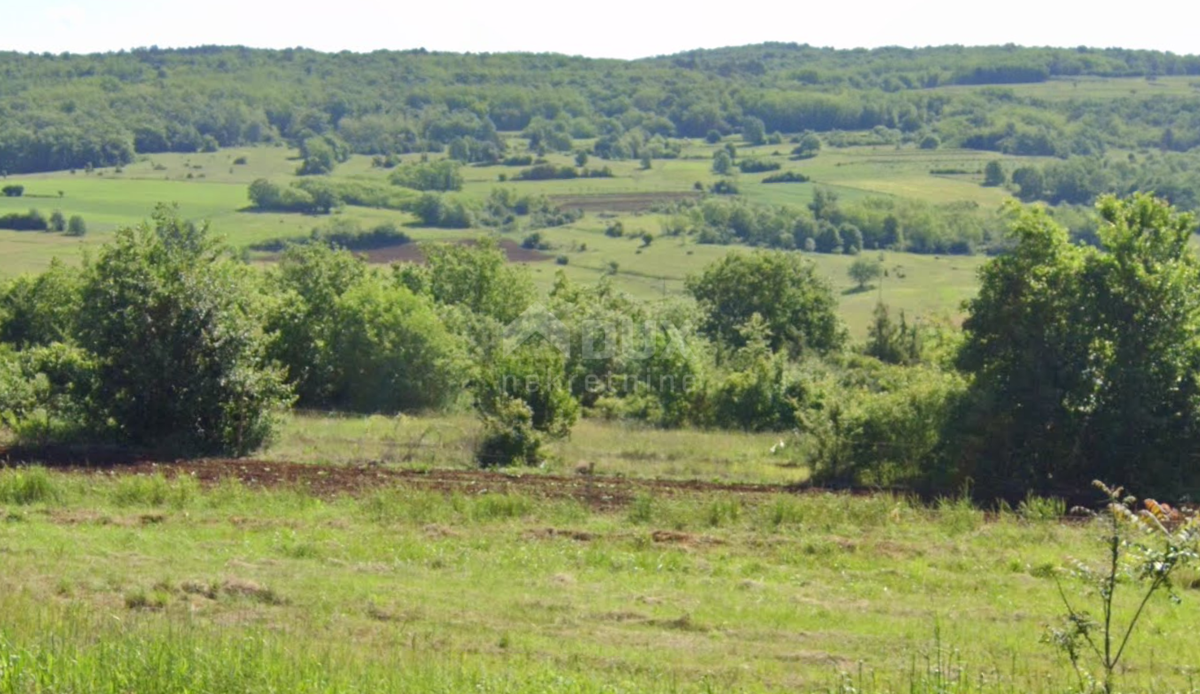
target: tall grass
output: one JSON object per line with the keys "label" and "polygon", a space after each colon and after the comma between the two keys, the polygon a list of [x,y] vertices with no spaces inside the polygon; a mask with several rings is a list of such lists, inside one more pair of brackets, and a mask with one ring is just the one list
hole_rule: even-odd
{"label": "tall grass", "polygon": [[61,491],[56,484],[55,480],[44,468],[36,467],[0,470],[0,502],[18,505],[30,505],[40,503],[51,503],[61,498]]}

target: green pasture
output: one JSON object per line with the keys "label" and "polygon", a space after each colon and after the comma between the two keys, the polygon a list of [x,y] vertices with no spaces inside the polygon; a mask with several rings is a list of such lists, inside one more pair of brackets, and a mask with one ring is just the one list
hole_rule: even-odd
{"label": "green pasture", "polygon": [[[329,217],[251,211],[246,194],[247,185],[260,176],[283,183],[295,179],[296,153],[283,147],[255,147],[205,153],[148,155],[125,168],[53,173],[9,178],[27,187],[24,198],[0,198],[0,214],[31,209],[83,216],[90,232],[82,240],[51,233],[0,231],[0,277],[41,270],[56,256],[75,263],[87,249],[103,242],[115,228],[144,221],[158,202],[177,203],[186,217],[208,220],[216,232],[236,248],[273,238],[306,236]],[[812,184],[761,184],[764,174],[738,174],[734,178],[746,198],[757,203],[807,205],[817,185],[831,189],[848,202],[882,194],[939,203],[968,200],[989,211],[1010,197],[1006,190],[980,186],[982,168],[994,156],[973,151],[878,147],[827,149],[811,160],[791,161],[790,144],[739,147],[739,157],[767,158],[812,177]],[[550,260],[528,264],[538,286],[548,289],[560,269],[573,280],[591,282],[616,269],[613,279],[622,288],[644,299],[682,294],[684,279],[734,248],[697,245],[689,239],[662,236],[662,216],[650,213],[590,213],[573,225],[541,231],[553,246],[548,256],[565,258],[566,266]],[[980,258],[887,254],[888,276],[870,292],[856,293],[845,272],[852,259],[813,254],[812,258],[842,294],[845,318],[855,335],[862,335],[881,288],[883,299],[914,316],[954,316],[973,291]],[[585,196],[633,193],[685,193],[718,180],[711,170],[712,153],[721,146],[691,140],[680,159],[654,161],[647,171],[636,161],[608,162],[592,157],[589,167],[611,167],[615,177],[532,182],[500,181],[501,175],[511,178],[520,168],[500,166],[466,167],[463,196],[481,200],[499,185],[524,193]],[[411,226],[412,216],[404,212],[347,206],[335,214],[368,227],[383,222]],[[370,157],[356,156],[338,167],[334,179],[386,183],[387,170],[372,167]],[[487,231],[409,228],[408,233],[416,240],[456,240],[476,236]],[[626,227],[626,238],[610,239],[602,231],[617,219]],[[567,154],[551,154],[547,158],[559,166],[573,162]],[[647,248],[636,237],[644,231],[657,237]],[[525,234],[513,233],[510,239],[519,244]],[[404,161],[417,161],[422,155],[405,155]]]}
{"label": "green pasture", "polygon": [[[990,517],[964,503],[947,501],[929,508],[889,495],[681,493],[640,495],[621,505],[596,508],[569,498],[539,498],[476,487],[444,492],[416,484],[386,483],[353,496],[317,497],[300,487],[259,491],[231,481],[206,490],[189,477],[79,475],[27,469],[0,471],[0,692],[79,691],[330,692],[334,691],[509,692],[782,692],[787,691],[1060,692],[1074,685],[1066,663],[1039,639],[1060,610],[1054,576],[1069,558],[1098,559],[1092,528],[1010,511]],[[1179,606],[1152,600],[1120,680],[1123,691],[1184,691],[1192,681],[1200,595],[1185,587]],[[1122,618],[1136,606],[1120,601]]]}

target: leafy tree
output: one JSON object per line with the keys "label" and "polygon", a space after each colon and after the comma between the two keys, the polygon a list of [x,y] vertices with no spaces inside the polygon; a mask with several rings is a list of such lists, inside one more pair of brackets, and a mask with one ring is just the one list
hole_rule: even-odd
{"label": "leafy tree", "polygon": [[993,187],[1003,186],[1007,181],[1007,175],[1000,160],[991,160],[985,165],[984,176],[984,186]]}
{"label": "leafy tree", "polygon": [[199,453],[246,454],[268,441],[274,430],[275,412],[291,401],[282,370],[270,365],[265,358],[267,338],[261,327],[260,305],[245,266],[232,260],[210,237],[207,228],[180,220],[174,208],[158,206],[152,224],[118,230],[114,238],[84,270],[78,341],[95,359],[98,386],[90,401],[89,421],[94,428],[107,430],[120,441]]}
{"label": "leafy tree", "polygon": [[1125,200],[1108,197],[1099,204],[1101,249],[1071,245],[1068,232],[1039,211],[1026,211],[1014,226],[1015,248],[983,268],[980,294],[969,303],[960,366],[973,376],[972,403],[959,427],[957,474],[991,490],[1049,492],[1063,487],[1082,489],[1094,478],[1138,479],[1140,487],[1177,493],[1200,483],[1200,471],[1190,457],[1200,437],[1200,296],[1190,289],[1200,282],[1200,265],[1188,243],[1196,223],[1192,216],[1177,213],[1164,202],[1141,194]]}
{"label": "leafy tree", "polygon": [[457,161],[449,160],[441,160],[432,162],[417,162],[403,165],[398,167],[390,174],[389,179],[392,184],[422,191],[457,191],[462,189],[463,181],[461,166]]}
{"label": "leafy tree", "polygon": [[288,381],[292,383],[302,407],[333,407],[343,388],[342,367],[333,346],[340,330],[338,308],[343,294],[363,281],[367,272],[365,263],[348,252],[317,244],[288,247],[271,275],[269,284],[275,297],[265,325],[274,336],[268,355],[287,369]]}
{"label": "leafy tree", "polygon": [[881,277],[882,275],[882,263],[877,259],[872,259],[862,256],[860,256],[853,261],[848,269],[848,273],[851,279],[855,281],[859,290],[862,291],[867,288],[868,283]]}
{"label": "leafy tree", "polygon": [[728,175],[732,173],[733,165],[733,161],[727,151],[723,150],[719,150],[714,154],[712,168],[713,173],[720,175]]}
{"label": "leafy tree", "polygon": [[792,150],[792,154],[795,158],[804,159],[815,157],[821,148],[821,142],[820,137],[815,134],[810,132],[802,136],[796,147]]}
{"label": "leafy tree", "polygon": [[57,232],[62,232],[66,230],[67,221],[62,212],[56,209],[51,215],[49,220],[50,230]]}
{"label": "leafy tree", "polygon": [[335,404],[359,412],[410,412],[443,407],[456,399],[467,379],[465,351],[459,340],[448,331],[428,298],[414,295],[409,289],[369,275],[342,294],[333,308],[332,361],[337,364],[341,374],[333,398]]}
{"label": "leafy tree", "polygon": [[87,233],[87,227],[85,221],[81,215],[72,215],[68,221],[66,235],[74,237],[84,237]]}
{"label": "leafy tree", "polygon": [[751,146],[755,146],[764,144],[766,137],[766,131],[765,126],[762,120],[753,116],[749,116],[742,120],[742,135],[744,140]]}
{"label": "leafy tree", "polygon": [[4,286],[0,292],[0,341],[24,349],[59,342],[69,342],[73,339],[81,306],[81,285],[78,271],[65,265],[59,259],[54,259],[47,270],[36,276],[21,276]]}
{"label": "leafy tree", "polygon": [[1015,170],[1012,175],[1012,181],[1018,188],[1017,194],[1020,199],[1027,202],[1039,199],[1044,195],[1044,180],[1041,170],[1035,166],[1024,166]]}
{"label": "leafy tree", "polygon": [[827,221],[835,225],[840,224],[843,218],[839,203],[839,197],[835,191],[824,188],[815,188],[813,198],[808,207],[817,221]]}
{"label": "leafy tree", "polygon": [[461,244],[435,243],[421,245],[426,259],[426,265],[409,264],[398,267],[396,273],[401,283],[418,293],[425,293],[440,304],[465,308],[476,314],[489,317],[503,323],[511,322],[529,307],[534,295],[532,280],[525,269],[508,264],[506,255],[493,238],[485,237],[473,246]]}
{"label": "leafy tree", "polygon": [[3,187],[0,191],[6,197],[20,197],[24,194],[25,188],[23,185],[15,184],[11,184]]}
{"label": "leafy tree", "polygon": [[475,387],[476,409],[484,425],[484,434],[476,454],[480,464],[485,467],[519,464],[536,465],[542,463],[547,455],[545,448],[546,441],[567,437],[579,414],[579,404],[572,395],[566,378],[565,358],[560,349],[535,336],[531,341],[517,346],[510,352],[494,354],[482,370]]}
{"label": "leafy tree", "polygon": [[890,309],[886,304],[879,302],[874,309],[872,322],[868,328],[868,338],[865,350],[866,354],[887,363],[901,365],[911,365],[920,362],[923,348],[921,335],[916,326],[908,323],[902,310],[897,322],[892,319]]}
{"label": "leafy tree", "polygon": [[578,167],[585,167],[589,161],[589,157],[588,153],[584,150],[580,150],[575,153],[575,165]]}
{"label": "leafy tree", "polygon": [[786,350],[793,352],[811,350],[820,353],[836,350],[844,343],[845,333],[836,316],[836,302],[829,284],[817,274],[814,264],[797,254],[778,251],[756,251],[750,254],[732,253],[706,267],[701,274],[687,278],[686,289],[699,302],[702,318],[701,330],[713,339],[732,347],[744,346],[745,338],[740,329],[756,314],[760,315],[769,334],[766,340],[772,351]]}

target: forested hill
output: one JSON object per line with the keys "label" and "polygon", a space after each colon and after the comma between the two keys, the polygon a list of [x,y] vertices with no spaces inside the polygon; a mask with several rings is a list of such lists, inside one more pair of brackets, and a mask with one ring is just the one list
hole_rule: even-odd
{"label": "forested hill", "polygon": [[309,138],[322,137],[333,147],[370,155],[438,150],[461,139],[482,157],[497,156],[495,131],[521,131],[552,150],[572,140],[597,138],[595,155],[612,158],[631,157],[648,138],[695,137],[761,127],[766,133],[871,132],[876,138],[918,141],[932,137],[942,144],[1023,155],[1096,156],[1107,147],[1152,147],[1181,153],[1200,145],[1200,57],[1114,49],[1055,49],[1018,47],[837,50],[787,44],[697,51],[636,61],[599,60],[546,54],[451,54],[420,51],[326,54],[303,49],[261,50],[236,47],[206,47],[178,50],[143,49],[104,55],[0,55],[0,169],[13,173],[120,165],[141,153],[189,151],[284,140],[300,146]]}

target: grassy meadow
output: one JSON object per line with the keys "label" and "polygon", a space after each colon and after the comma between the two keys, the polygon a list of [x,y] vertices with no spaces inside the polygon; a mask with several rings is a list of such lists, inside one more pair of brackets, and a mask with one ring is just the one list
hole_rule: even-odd
{"label": "grassy meadow", "polygon": [[[911,691],[915,692],[1066,691],[1074,681],[1064,661],[1038,638],[1060,610],[1053,573],[1069,557],[1094,559],[1100,551],[1089,526],[1062,523],[1041,504],[989,516],[961,501],[922,507],[900,497],[700,491],[663,496],[637,495],[625,503],[599,506],[570,497],[384,484],[353,494],[316,494],[301,486],[260,488],[230,480],[213,486],[185,476],[68,474],[31,468],[0,471],[0,654],[0,691],[189,691],[654,692]],[[1123,691],[1183,691],[1192,685],[1200,601],[1186,588],[1180,606],[1153,601],[1121,677]]]}
{"label": "grassy meadow", "polygon": [[[0,198],[0,214],[35,208],[46,214],[59,209],[65,216],[82,215],[90,232],[81,239],[50,233],[0,231],[0,277],[42,270],[55,256],[73,264],[118,228],[145,220],[157,202],[175,202],[186,217],[205,220],[235,248],[271,239],[306,236],[329,217],[259,212],[250,209],[245,189],[253,180],[264,177],[283,183],[295,179],[296,152],[282,147],[255,147],[205,153],[148,155],[127,167],[9,177],[27,188],[24,198]],[[739,156],[772,159],[813,178],[812,183],[763,185],[760,180],[768,174],[739,174],[736,179],[745,197],[755,203],[804,205],[818,186],[831,188],[847,201],[873,196],[896,196],[936,203],[967,201],[990,211],[1010,197],[1005,190],[979,186],[987,156],[974,151],[878,147],[827,149],[815,158],[797,162],[787,159],[790,144],[739,148]],[[650,211],[590,211],[575,224],[541,231],[552,246],[546,261],[527,263],[537,285],[548,290],[558,269],[577,281],[592,282],[613,271],[617,286],[643,299],[682,294],[684,279],[733,248],[703,245],[686,238],[661,236],[663,217]],[[913,316],[955,319],[962,301],[973,294],[981,257],[940,257],[888,252],[884,256],[887,278],[869,292],[858,292],[846,273],[852,257],[810,254],[841,296],[844,319],[855,335],[863,335],[875,302],[880,298]],[[614,178],[500,183],[499,176],[517,171],[505,166],[465,167],[463,196],[482,200],[498,185],[520,192],[577,198],[612,195],[690,194],[697,182],[707,186],[718,179],[711,171],[711,156],[718,146],[691,140],[679,159],[655,160],[648,171],[635,161],[589,162],[613,169]],[[487,230],[419,229],[412,215],[400,211],[347,206],[335,214],[368,226],[384,222],[403,225],[415,240],[454,240],[478,236]],[[370,158],[356,155],[336,169],[334,179],[384,182],[388,171],[371,167]],[[627,228],[626,238],[608,238],[602,231],[618,219]],[[658,237],[646,248],[635,236],[647,231]],[[549,155],[552,163],[569,164],[567,155]],[[957,170],[964,174],[930,174],[934,170]],[[556,265],[554,256],[565,256],[567,265]]]}

